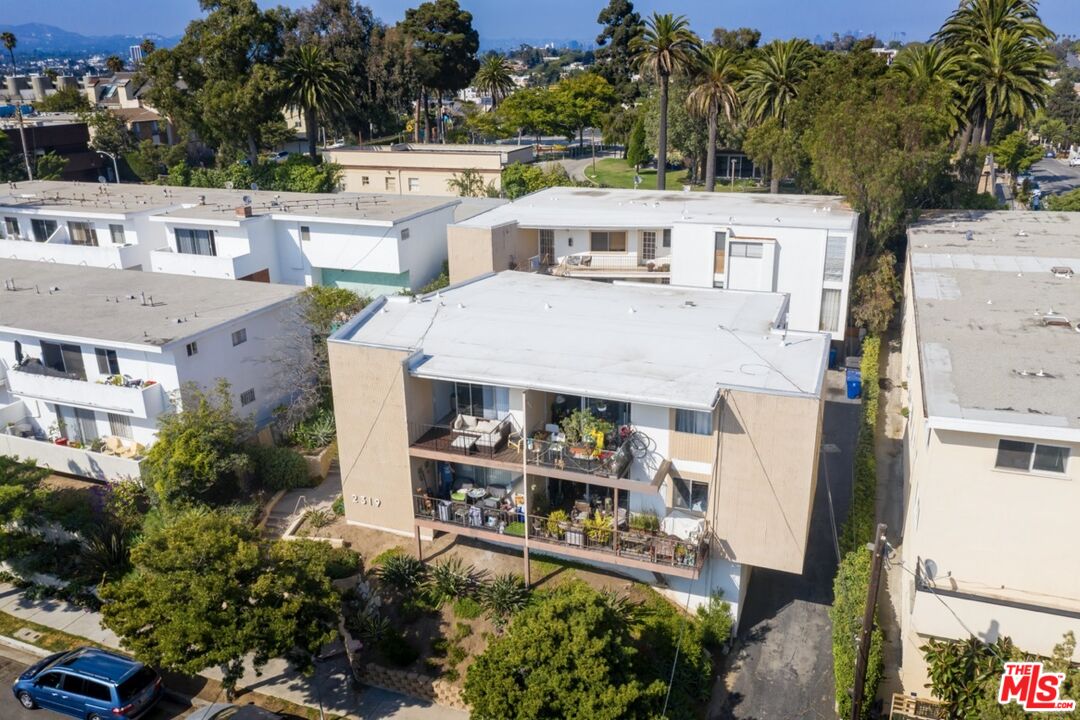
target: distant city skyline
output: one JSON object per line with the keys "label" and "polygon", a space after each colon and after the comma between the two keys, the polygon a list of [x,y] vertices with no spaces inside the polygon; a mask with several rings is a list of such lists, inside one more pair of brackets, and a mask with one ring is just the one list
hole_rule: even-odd
{"label": "distant city skyline", "polygon": [[[797,36],[811,38],[849,31],[876,35],[884,41],[895,39],[911,41],[926,39],[957,4],[957,0],[910,0],[906,3],[881,3],[862,0],[830,0],[826,2],[807,2],[803,0],[757,0],[754,4],[729,0],[639,0],[634,8],[643,15],[656,11],[687,15],[696,32],[707,36],[714,27],[752,26],[762,31],[764,40]],[[170,0],[164,3],[147,3],[142,0],[51,0],[33,3],[11,3],[3,10],[2,24],[44,23],[87,35],[140,34],[180,35],[188,22],[199,15],[197,0]],[[607,0],[545,0],[536,6],[523,0],[459,0],[462,6],[474,14],[474,23],[485,45],[500,39],[572,39],[592,44],[597,33],[596,17]],[[1042,0],[1040,11],[1044,20],[1056,33],[1071,35],[1080,33],[1080,4],[1074,0]],[[420,0],[370,0],[367,4],[380,19],[392,25],[403,17],[405,10],[418,4]],[[280,4],[295,8],[311,5],[310,0],[257,0],[264,8]],[[528,13],[528,8],[542,8],[542,12]]]}

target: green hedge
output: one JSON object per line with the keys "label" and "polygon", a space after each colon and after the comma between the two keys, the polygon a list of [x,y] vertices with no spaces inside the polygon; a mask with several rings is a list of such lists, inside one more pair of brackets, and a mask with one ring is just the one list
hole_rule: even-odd
{"label": "green hedge", "polygon": [[290,448],[274,446],[267,447],[253,446],[248,449],[257,479],[263,487],[272,491],[293,489],[299,487],[309,487],[313,484],[309,475],[305,458]]}
{"label": "green hedge", "polygon": [[[877,497],[877,462],[874,457],[874,439],[877,420],[880,389],[878,385],[878,363],[881,352],[881,339],[868,336],[863,342],[862,370],[863,404],[856,444],[851,511],[840,533],[840,550],[844,555],[833,582],[833,605],[829,612],[833,627],[833,674],[835,678],[836,701],[842,718],[851,716],[851,696],[847,694],[855,682],[855,658],[863,613],[866,607],[866,591],[870,584],[870,554],[865,545],[874,539]],[[882,639],[881,629],[875,625],[870,647],[870,660],[867,667],[864,697],[872,700],[876,694],[882,667],[881,649]],[[864,703],[864,716],[869,717],[868,709],[873,702]]]}
{"label": "green hedge", "polygon": [[[828,613],[832,622],[835,692],[840,718],[850,718],[852,700],[848,692],[853,688],[858,639],[860,635],[871,569],[872,553],[865,549],[857,549],[848,553],[841,562],[834,583],[834,602]],[[883,661],[882,651],[883,635],[876,623],[871,638],[871,646],[867,669],[864,696],[863,717],[868,717],[882,675]]]}

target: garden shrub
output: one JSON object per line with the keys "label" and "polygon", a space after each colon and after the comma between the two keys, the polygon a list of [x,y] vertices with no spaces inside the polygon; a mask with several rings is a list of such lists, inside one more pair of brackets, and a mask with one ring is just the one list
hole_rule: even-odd
{"label": "garden shrub", "polygon": [[345,515],[344,500],[343,496],[339,496],[333,503],[331,509],[336,516],[341,517]]}
{"label": "garden shrub", "polygon": [[382,584],[401,593],[406,593],[418,588],[424,580],[426,575],[426,568],[421,561],[409,555],[402,553],[394,553],[385,558],[377,571],[378,576]]}
{"label": "garden shrub", "polygon": [[705,645],[711,649],[716,650],[723,646],[730,638],[733,622],[730,604],[722,599],[723,595],[722,591],[715,591],[711,594],[707,604],[698,607],[697,614],[702,630],[702,639]]}
{"label": "garden shrub", "polygon": [[[861,636],[862,620],[865,609],[873,555],[868,549],[860,548],[851,551],[843,558],[834,581],[834,602],[829,611],[832,627],[835,691],[840,717],[850,717],[852,700],[849,691],[854,685],[854,677],[857,652],[857,639]],[[883,661],[882,651],[883,635],[876,623],[871,638],[871,644],[867,667],[864,697],[874,699],[882,675]],[[872,701],[864,704],[864,717],[869,717]]]}
{"label": "garden shrub", "polygon": [[262,486],[267,489],[275,491],[282,490],[289,490],[300,487],[309,487],[313,485],[309,476],[306,460],[292,448],[273,446],[268,447],[253,446],[248,451],[253,463],[254,470]]}
{"label": "garden shrub", "polygon": [[291,435],[292,441],[307,452],[318,452],[332,443],[336,438],[336,423],[333,408],[323,405],[316,409],[310,416],[299,423],[293,429]]}
{"label": "garden shrub", "polygon": [[392,665],[399,667],[406,667],[414,663],[419,656],[419,651],[397,630],[392,628],[382,634],[377,644],[377,648],[384,659]]}
{"label": "garden shrub", "polygon": [[877,476],[874,451],[876,426],[879,401],[879,366],[880,338],[869,336],[864,340],[861,367],[863,395],[862,412],[855,451],[852,507],[847,521],[841,530],[839,540],[842,554],[872,541],[875,525]]}
{"label": "garden shrub", "polygon": [[349,577],[358,573],[361,569],[361,558],[358,553],[348,548],[341,547],[331,549],[327,565],[327,572],[330,578],[335,580]]}
{"label": "garden shrub", "polygon": [[474,599],[466,596],[457,598],[453,604],[453,610],[456,617],[467,620],[479,618],[483,611],[482,605]]}

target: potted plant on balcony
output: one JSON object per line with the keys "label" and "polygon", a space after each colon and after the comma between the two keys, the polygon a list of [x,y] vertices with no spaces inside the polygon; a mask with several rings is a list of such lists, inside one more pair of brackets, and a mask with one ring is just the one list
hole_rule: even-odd
{"label": "potted plant on balcony", "polygon": [[593,544],[602,545],[607,545],[611,542],[613,519],[604,517],[598,509],[592,517],[588,518],[584,521],[584,525],[588,538]]}
{"label": "potted plant on balcony", "polygon": [[606,438],[614,429],[613,424],[605,419],[596,417],[588,409],[582,410],[578,409],[574,411],[562,421],[560,425],[570,449],[571,454],[576,457],[591,457],[596,455],[602,450]]}
{"label": "potted plant on balcony", "polygon": [[549,536],[558,539],[563,539],[565,532],[569,527],[569,515],[563,510],[559,509],[551,512],[548,516],[546,523],[546,529]]}

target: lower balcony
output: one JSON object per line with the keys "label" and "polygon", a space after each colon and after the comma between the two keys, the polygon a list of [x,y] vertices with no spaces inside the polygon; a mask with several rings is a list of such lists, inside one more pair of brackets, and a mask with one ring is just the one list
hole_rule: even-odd
{"label": "lower balcony", "polygon": [[671,257],[661,257],[645,258],[634,252],[610,251],[606,252],[586,252],[571,254],[560,258],[558,263],[547,268],[547,272],[554,275],[576,277],[654,277],[658,280],[670,277]]}
{"label": "lower balcony", "polygon": [[[129,457],[99,451],[66,443],[60,444],[53,440],[40,439],[29,433],[23,436],[16,431],[25,423],[14,423],[10,427],[0,428],[0,455],[16,456],[25,460],[32,460],[41,466],[57,472],[103,481],[117,481],[131,478],[136,479],[141,477],[142,456],[131,452]],[[130,447],[141,448],[131,443]],[[30,427],[28,421],[25,426]]]}
{"label": "lower balcony", "polygon": [[694,579],[698,578],[706,560],[709,546],[707,526],[700,520],[690,523],[676,513],[660,519],[653,515],[629,513],[624,509],[593,508],[578,501],[569,511],[557,510],[543,516],[525,515],[522,496],[501,495],[493,498],[484,488],[475,488],[450,499],[414,494],[414,516],[416,526],[524,548],[527,539],[530,551],[551,553],[577,558],[582,560]]}
{"label": "lower balcony", "polygon": [[103,268],[122,269],[132,268],[140,263],[138,248],[133,245],[107,245],[101,246],[74,244],[55,242],[36,242],[29,240],[7,238],[0,240],[0,257],[24,260],[33,260]]}
{"label": "lower balcony", "polygon": [[255,272],[253,255],[249,254],[234,257],[215,255],[206,255],[174,252],[170,247],[153,250],[150,255],[152,271],[157,272],[223,279],[242,279]]}

